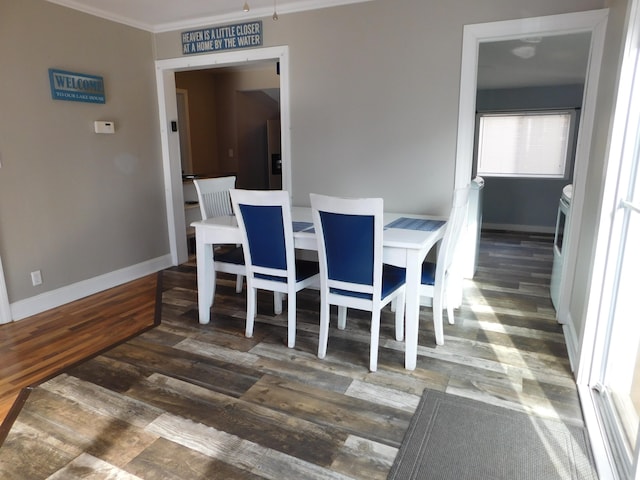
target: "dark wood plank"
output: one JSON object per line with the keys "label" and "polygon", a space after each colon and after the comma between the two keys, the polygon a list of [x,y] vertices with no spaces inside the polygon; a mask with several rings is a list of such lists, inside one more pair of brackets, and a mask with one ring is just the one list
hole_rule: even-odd
{"label": "dark wood plank", "polygon": [[186,382],[155,374],[147,381],[136,385],[126,395],[147,402],[175,416],[189,419],[199,423],[304,460],[313,463],[325,466],[330,464],[341,443],[346,439],[346,435],[336,429],[326,428],[292,415],[284,414],[259,404],[236,399]]}
{"label": "dark wood plank", "polygon": [[160,438],[128,464],[127,471],[141,478],[171,480],[197,479],[226,480],[259,480],[265,478],[211,457],[191,449],[162,438]]}
{"label": "dark wood plank", "polygon": [[383,444],[398,447],[403,437],[411,417],[407,412],[382,405],[374,401],[367,401],[316,389],[300,384],[293,384],[272,376],[266,375],[243,396],[244,400],[266,406],[274,410],[287,413],[293,417],[311,420],[344,432],[356,434]]}

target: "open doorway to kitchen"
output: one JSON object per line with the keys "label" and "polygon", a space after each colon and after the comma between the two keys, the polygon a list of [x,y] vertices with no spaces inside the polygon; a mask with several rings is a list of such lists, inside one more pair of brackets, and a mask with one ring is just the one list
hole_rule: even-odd
{"label": "open doorway to kitchen", "polygon": [[[564,238],[564,267],[559,289],[560,293],[557,309],[557,319],[566,324],[569,317],[569,300],[572,284],[572,276],[576,266],[577,235],[572,236],[570,231],[577,231],[582,215],[591,136],[593,126],[596,96],[608,10],[595,10],[576,13],[465,26],[463,38],[463,52],[461,70],[461,83],[456,168],[456,187],[468,184],[474,173],[474,146],[480,60],[481,47],[493,43],[515,41],[519,42],[530,51],[537,41],[551,38],[573,40],[582,36],[589,41],[587,65],[584,77],[584,89],[582,93],[581,112],[575,149],[574,171],[571,179],[567,179],[566,183],[573,183],[572,212],[566,228],[568,233]],[[565,335],[571,359],[577,355],[577,339],[569,324],[569,335]]]}
{"label": "open doorway to kitchen", "polygon": [[[176,73],[181,72],[220,68],[231,68],[248,67],[257,62],[274,61],[279,64],[279,94],[281,131],[280,136],[280,163],[282,188],[291,192],[290,120],[289,103],[289,58],[287,46],[274,47],[219,53],[156,61],[160,121],[167,210],[167,216],[172,262],[177,264],[185,262],[188,257],[187,242],[185,234],[184,201],[178,129],[171,129],[172,122],[177,121],[176,80]],[[219,146],[223,153],[223,157],[229,158],[230,149],[236,154],[236,148],[223,143]]]}

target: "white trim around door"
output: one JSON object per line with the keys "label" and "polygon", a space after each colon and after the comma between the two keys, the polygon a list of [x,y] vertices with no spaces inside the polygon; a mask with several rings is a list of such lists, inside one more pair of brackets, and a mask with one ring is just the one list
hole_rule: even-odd
{"label": "white trim around door", "polygon": [[275,59],[280,63],[281,150],[282,160],[282,188],[291,194],[291,158],[290,117],[289,50],[287,46],[276,46],[263,48],[233,51],[160,60],[156,61],[156,76],[159,112],[168,230],[171,258],[174,265],[184,263],[188,258],[185,232],[184,205],[178,133],[170,130],[171,121],[177,120],[177,109],[175,79],[175,72],[240,65],[256,61]]}
{"label": "white trim around door", "polygon": [[1,256],[0,259],[0,324],[7,323],[12,320],[11,311],[6,288],[6,284],[4,274]]}
{"label": "white trim around door", "polygon": [[[582,114],[578,133],[573,184],[572,212],[569,219],[568,228],[569,233],[565,239],[566,261],[560,285],[560,295],[557,318],[560,323],[570,323],[569,302],[572,285],[572,277],[575,270],[577,258],[578,235],[570,233],[578,231],[581,220],[584,202],[587,172],[596,103],[597,88],[609,9],[603,9],[574,13],[471,25],[464,26],[461,79],[455,183],[457,188],[469,183],[473,164],[478,56],[480,43],[536,36],[551,36],[572,33],[591,32],[591,47],[583,97]],[[569,352],[572,362],[576,361],[577,351]]]}

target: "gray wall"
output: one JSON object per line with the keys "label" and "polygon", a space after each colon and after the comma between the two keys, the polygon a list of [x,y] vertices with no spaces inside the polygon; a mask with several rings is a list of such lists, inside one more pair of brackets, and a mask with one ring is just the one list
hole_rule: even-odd
{"label": "gray wall", "polygon": [[[575,149],[573,153],[567,179],[537,179],[484,177],[485,183],[483,209],[483,223],[493,228],[546,232],[554,231],[559,200],[564,186],[572,182]],[[580,109],[582,105],[583,85],[563,85],[565,86],[482,90],[478,91],[476,105],[478,112],[550,109]],[[576,117],[576,122],[579,122],[579,113]],[[575,137],[572,144],[575,146]]]}
{"label": "gray wall", "polygon": [[[149,33],[87,15],[40,0],[0,0],[0,63],[1,67],[0,109],[0,248],[10,303],[153,259],[169,253],[160,149],[152,37]],[[106,105],[52,100],[48,77],[49,67],[103,76],[106,90]],[[93,132],[94,120],[113,120],[116,126],[115,135],[98,135]],[[43,284],[39,287],[31,286],[30,271],[42,270]]]}

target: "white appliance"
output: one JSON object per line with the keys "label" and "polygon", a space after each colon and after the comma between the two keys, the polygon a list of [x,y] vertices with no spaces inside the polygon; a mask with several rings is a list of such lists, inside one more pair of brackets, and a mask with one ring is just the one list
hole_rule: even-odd
{"label": "white appliance", "polygon": [[572,193],[572,184],[564,186],[562,193],[561,198],[559,203],[553,249],[553,264],[550,283],[550,293],[553,306],[557,309],[560,290],[560,285],[564,263],[564,238],[566,234],[567,220],[570,212]]}

